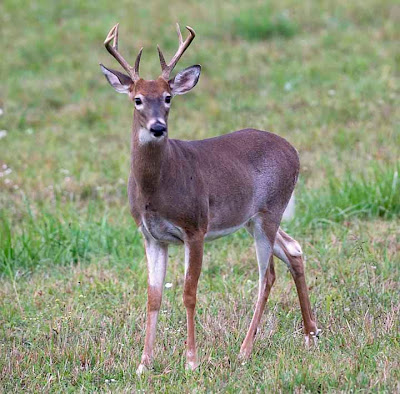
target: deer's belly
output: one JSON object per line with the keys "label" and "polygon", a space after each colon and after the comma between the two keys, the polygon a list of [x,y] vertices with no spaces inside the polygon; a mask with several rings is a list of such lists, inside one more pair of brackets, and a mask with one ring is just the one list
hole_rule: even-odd
{"label": "deer's belly", "polygon": [[227,228],[216,229],[210,230],[206,233],[205,237],[205,241],[211,241],[222,237],[231,234],[235,232],[244,226],[244,224],[240,224],[240,225]]}

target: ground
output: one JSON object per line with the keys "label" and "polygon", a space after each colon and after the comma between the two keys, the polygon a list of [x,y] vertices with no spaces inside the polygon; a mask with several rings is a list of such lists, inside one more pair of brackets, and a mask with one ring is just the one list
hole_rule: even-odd
{"label": "ground", "polygon": [[[398,51],[400,7],[393,1],[316,2],[274,1],[267,5],[260,2],[183,2],[120,2],[118,8],[104,1],[23,2],[4,0],[0,5],[0,19],[3,42],[0,143],[0,387],[4,392],[115,391],[221,392],[256,391],[304,392],[331,391],[400,392],[399,326],[400,158]],[[322,334],[317,348],[306,350],[303,343],[302,324],[294,284],[284,265],[276,261],[277,277],[249,362],[243,363],[236,357],[250,321],[257,293],[257,267],[251,238],[243,231],[207,245],[198,298],[197,322],[200,368],[191,374],[184,370],[185,313],[182,301],[183,249],[171,248],[153,371],[140,378],[135,375],[144,340],[146,273],[142,239],[129,214],[126,192],[132,103],[109,88],[97,64],[119,68],[101,44],[110,28],[120,21],[120,52],[133,60],[140,46],[144,47],[140,73],[147,78],[158,77],[157,42],[170,57],[177,45],[174,22],[191,25],[198,35],[176,69],[201,63],[203,72],[194,91],[183,97],[174,98],[169,127],[172,138],[200,139],[247,127],[273,131],[285,137],[299,150],[302,167],[297,193],[296,217],[283,227],[300,242],[305,253],[311,300]]]}

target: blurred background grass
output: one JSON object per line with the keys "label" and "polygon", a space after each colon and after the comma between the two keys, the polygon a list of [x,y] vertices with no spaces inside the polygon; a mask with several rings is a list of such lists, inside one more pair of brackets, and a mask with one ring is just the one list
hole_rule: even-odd
{"label": "blurred background grass", "polygon": [[[0,24],[2,44],[0,107],[0,265],[3,280],[3,341],[13,362],[2,359],[4,387],[42,387],[55,372],[44,357],[42,373],[33,379],[32,362],[27,361],[27,386],[18,383],[18,358],[12,358],[13,350],[25,355],[24,340],[17,332],[23,326],[28,338],[38,337],[38,347],[47,346],[45,328],[65,312],[50,309],[51,301],[40,306],[30,304],[31,292],[44,291],[43,275],[47,275],[50,288],[61,274],[71,281],[86,272],[99,279],[98,263],[111,279],[106,287],[110,294],[118,293],[115,286],[126,278],[128,266],[133,287],[140,289],[140,294],[120,300],[136,320],[134,335],[141,344],[145,275],[141,238],[129,214],[126,192],[132,107],[125,96],[115,94],[100,73],[98,63],[118,68],[103,46],[105,35],[116,22],[120,23],[120,50],[128,58],[134,59],[139,47],[144,46],[140,75],[152,79],[160,74],[156,43],[171,56],[177,45],[174,22],[194,27],[197,37],[177,69],[198,63],[202,65],[201,81],[192,93],[174,100],[169,127],[171,138],[200,139],[251,126],[283,135],[299,150],[302,166],[297,195],[297,216],[286,228],[302,242],[310,263],[309,273],[313,297],[322,325],[337,339],[325,345],[340,362],[353,362],[352,354],[340,358],[337,351],[347,341],[338,333],[349,328],[342,309],[351,307],[353,321],[364,339],[371,357],[377,357],[383,368],[366,361],[367,377],[360,375],[360,364],[353,363],[348,376],[339,368],[330,378],[319,369],[325,361],[302,354],[318,370],[307,379],[305,371],[285,371],[285,363],[298,363],[294,339],[270,352],[282,351],[284,363],[255,356],[253,368],[268,368],[275,376],[266,388],[280,390],[365,387],[370,390],[396,387],[392,371],[399,360],[389,354],[399,342],[384,342],[382,338],[395,331],[383,325],[371,342],[368,329],[378,314],[371,312],[371,292],[366,281],[357,279],[375,265],[374,302],[385,320],[397,315],[395,285],[398,281],[400,190],[398,177],[400,149],[399,110],[399,6],[393,1],[293,1],[170,2],[106,1],[4,1],[0,5]],[[221,312],[231,302],[230,315],[250,317],[256,280],[256,267],[250,238],[243,231],[207,246],[204,273],[204,309],[199,309],[200,320]],[[162,378],[158,386],[139,386],[128,379],[141,350],[139,346],[133,355],[120,354],[121,359],[130,358],[123,374],[121,365],[105,366],[101,363],[97,374],[90,368],[74,378],[75,386],[99,387],[109,368],[119,370],[122,388],[167,389]],[[293,316],[299,317],[295,295],[283,302],[279,297],[291,281],[285,274],[275,292],[281,328],[274,340],[278,343],[292,327]],[[234,367],[230,372],[238,381],[227,388],[246,389],[240,382],[260,387],[260,382],[273,377]],[[227,369],[222,350],[202,359],[217,358],[216,369],[201,377],[205,383],[225,381],[217,366]],[[179,284],[182,256],[173,248],[168,279]],[[192,379],[183,384],[180,370],[171,380],[187,390],[194,388]],[[227,289],[247,297],[240,304],[224,295]],[[228,338],[228,350],[235,354],[235,340],[223,329],[221,338]],[[43,312],[44,319],[35,329],[27,318]],[[179,292],[167,299],[167,304],[180,309]],[[179,326],[181,317],[171,317],[160,324]],[[349,345],[356,355],[364,348],[352,341]],[[94,343],[88,352],[94,360],[99,350]],[[98,304],[99,317],[107,310],[106,301]],[[77,349],[68,373],[74,374],[74,360],[81,356]],[[354,302],[353,290],[359,287],[360,303]],[[384,356],[375,341],[378,337],[385,345]],[[203,331],[218,329],[207,320]],[[243,283],[248,283],[253,293],[243,293]],[[337,310],[333,301],[340,295],[342,302]],[[334,285],[340,275],[342,294]],[[58,350],[50,349],[43,354],[55,356]],[[71,303],[80,296],[73,290]],[[63,285],[56,297],[65,296]],[[208,336],[203,345],[212,349]],[[238,336],[244,334],[245,318]],[[178,351],[172,359],[179,363]],[[97,290],[91,293],[95,304]],[[337,327],[331,317],[337,314]],[[123,339],[115,337],[114,345]]]}
{"label": "blurred background grass", "polygon": [[[38,225],[42,217],[53,215],[59,226],[91,208],[91,221],[100,221],[106,215],[111,224],[122,208],[124,214],[116,220],[134,232],[126,210],[126,182],[129,165],[129,139],[132,107],[126,98],[111,91],[99,73],[98,62],[115,66],[115,62],[105,51],[102,42],[110,26],[119,21],[121,25],[121,49],[127,57],[134,57],[140,45],[145,47],[141,69],[143,77],[154,78],[160,73],[155,47],[157,42],[171,54],[177,45],[174,22],[194,25],[198,36],[179,66],[184,67],[199,62],[203,67],[200,84],[192,94],[175,100],[170,121],[170,134],[172,138],[198,139],[222,134],[241,128],[252,127],[273,131],[289,139],[300,152],[302,165],[301,182],[298,198],[307,214],[296,217],[301,225],[327,220],[341,220],[348,215],[397,217],[400,210],[400,197],[398,175],[400,146],[397,67],[399,58],[396,23],[399,10],[392,2],[304,2],[300,4],[288,0],[281,2],[224,3],[202,2],[164,4],[156,1],[145,6],[134,2],[122,2],[116,8],[105,2],[4,2],[0,7],[4,56],[1,64],[2,84],[0,128],[8,133],[0,141],[0,211],[3,232],[12,226],[15,242],[3,235],[1,241],[16,249],[23,230],[30,238],[35,232],[28,229],[29,217]],[[8,253],[0,265],[4,271],[4,261],[23,265],[27,260]],[[23,253],[27,243],[19,243]]]}

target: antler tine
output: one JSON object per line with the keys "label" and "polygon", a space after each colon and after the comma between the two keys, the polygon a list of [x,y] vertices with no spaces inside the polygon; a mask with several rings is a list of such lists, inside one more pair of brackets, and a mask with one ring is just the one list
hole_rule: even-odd
{"label": "antler tine", "polygon": [[139,67],[142,53],[143,49],[143,47],[141,47],[139,51],[135,61],[134,72],[137,78],[138,79],[134,79],[134,81],[140,79],[139,74]]}
{"label": "antler tine", "polygon": [[163,71],[166,67],[167,67],[165,59],[163,54],[158,44],[157,47],[157,48],[159,56],[161,67]]}
{"label": "antler tine", "polygon": [[186,29],[190,32],[184,43],[182,36],[180,28],[177,22],[176,27],[178,36],[179,46],[177,51],[171,60],[167,65],[165,59],[160,48],[157,46],[158,51],[159,55],[162,72],[161,77],[168,81],[170,74],[176,65],[183,54],[189,46],[195,37],[195,31],[190,27],[186,25]]}
{"label": "antler tine", "polygon": [[[119,23],[117,23],[110,31],[105,39],[104,44],[107,50],[120,64],[128,73],[132,80],[136,81],[140,79],[139,74],[139,65],[142,52],[143,48],[141,48],[137,56],[135,63],[135,67],[130,66],[129,64],[122,56],[118,51],[118,35]],[[113,41],[112,46],[109,42]]]}
{"label": "antler tine", "polygon": [[118,52],[118,47],[119,31],[119,24],[120,23],[116,24],[115,32],[113,42],[113,46]]}
{"label": "antler tine", "polygon": [[182,35],[181,32],[179,24],[180,23],[176,23],[176,27],[179,43],[179,45],[182,45],[183,43]]}

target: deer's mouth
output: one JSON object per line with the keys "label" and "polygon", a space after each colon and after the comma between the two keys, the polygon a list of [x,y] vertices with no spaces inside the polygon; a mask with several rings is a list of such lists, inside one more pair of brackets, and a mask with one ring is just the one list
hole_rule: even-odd
{"label": "deer's mouth", "polygon": [[139,130],[138,136],[139,144],[142,145],[149,143],[160,142],[166,137],[167,132],[166,128],[165,130],[158,130],[152,131],[142,127]]}
{"label": "deer's mouth", "polygon": [[151,132],[153,136],[158,138],[164,135],[164,131],[151,131]]}

